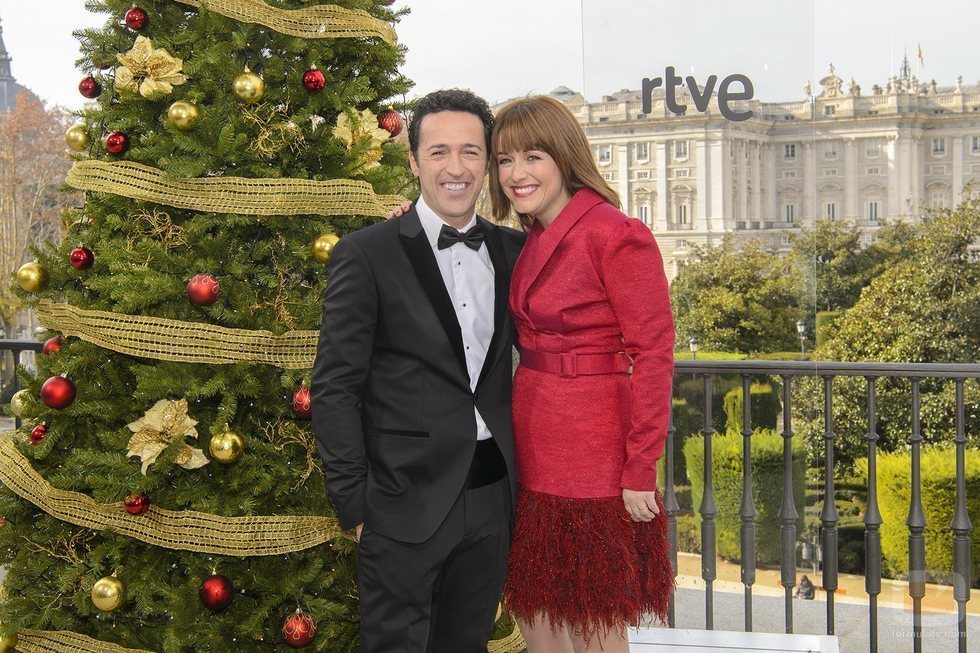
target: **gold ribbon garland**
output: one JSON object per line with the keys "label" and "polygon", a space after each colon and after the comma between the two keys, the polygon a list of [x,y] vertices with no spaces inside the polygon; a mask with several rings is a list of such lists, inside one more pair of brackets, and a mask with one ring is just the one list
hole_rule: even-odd
{"label": "gold ribbon garland", "polygon": [[22,630],[18,633],[18,643],[15,651],[23,653],[153,653],[143,649],[128,649],[111,643],[103,642],[81,634],[68,631],[46,631]]}
{"label": "gold ribbon garland", "polygon": [[525,650],[527,646],[519,627],[515,624],[511,634],[501,639],[488,641],[488,653],[518,653]]}
{"label": "gold ribbon garland", "polygon": [[148,512],[139,516],[129,515],[121,504],[99,504],[86,494],[53,488],[31,465],[30,461],[18,451],[13,439],[15,431],[0,432],[0,480],[12,491],[59,520],[97,531],[109,530],[149,544],[169,549],[238,557],[277,555],[305,550],[345,535],[334,518],[322,516],[259,516],[227,517],[193,511],[173,511],[151,506]]}
{"label": "gold ribbon garland", "polygon": [[[70,631],[44,631],[22,630],[18,632],[18,643],[17,650],[23,653],[153,653],[143,649],[127,649],[111,643],[104,642]],[[487,648],[489,653],[517,653],[525,649],[526,645],[518,627],[515,625],[513,632],[505,638],[490,641]]]}
{"label": "gold ribbon garland", "polygon": [[180,3],[203,8],[233,19],[248,23],[259,24],[284,34],[304,38],[333,38],[378,37],[392,46],[396,41],[395,29],[391,25],[363,11],[347,9],[334,5],[322,5],[294,10],[287,10],[271,7],[261,0],[175,0]]}
{"label": "gold ribbon garland", "polygon": [[287,216],[292,215],[358,215],[385,217],[389,211],[404,201],[401,196],[376,195],[369,182],[337,179],[321,181],[298,179],[225,177],[170,179],[160,169],[130,161],[79,160],[74,163],[65,181],[78,190],[109,193],[132,199],[151,202],[200,212]]}
{"label": "gold ribbon garland", "polygon": [[278,336],[268,331],[236,329],[197,322],[188,322],[150,316],[136,316],[103,311],[80,309],[67,303],[54,303],[46,299],[40,301],[35,310],[41,324],[47,328],[120,353],[157,360],[213,364],[228,364],[246,362],[269,364],[285,369],[312,369],[318,342],[318,332],[312,330],[288,332]]}

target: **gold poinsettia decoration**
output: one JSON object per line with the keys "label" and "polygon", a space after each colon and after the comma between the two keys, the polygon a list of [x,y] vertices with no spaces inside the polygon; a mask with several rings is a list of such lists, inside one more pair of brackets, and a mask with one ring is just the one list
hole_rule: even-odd
{"label": "gold poinsettia decoration", "polygon": [[116,69],[114,82],[117,89],[137,93],[149,99],[172,93],[173,86],[185,83],[186,77],[181,73],[183,63],[181,59],[172,57],[164,48],[154,48],[151,40],[143,36],[138,36],[132,49],[125,53],[117,54],[117,60],[123,65]]}
{"label": "gold poinsettia decoration", "polygon": [[[139,456],[143,462],[141,472],[145,475],[148,468],[169,445],[188,436],[197,438],[196,421],[188,417],[188,408],[186,398],[175,401],[164,399],[159,401],[140,419],[127,425],[134,433],[129,442],[127,456]],[[201,449],[193,448],[183,443],[176,457],[176,464],[186,469],[195,469],[206,465],[209,461]]]}
{"label": "gold poinsettia decoration", "polygon": [[347,145],[348,152],[352,151],[356,146],[359,151],[357,161],[358,167],[367,170],[379,166],[383,153],[381,145],[390,138],[390,133],[386,130],[379,127],[376,116],[368,109],[358,112],[343,112],[338,116],[337,123],[333,130],[333,135]]}

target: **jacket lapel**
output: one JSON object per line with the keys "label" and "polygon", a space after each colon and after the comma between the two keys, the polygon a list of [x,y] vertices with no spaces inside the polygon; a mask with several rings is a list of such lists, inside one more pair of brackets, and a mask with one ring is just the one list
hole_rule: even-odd
{"label": "jacket lapel", "polygon": [[520,272],[517,276],[519,285],[516,290],[517,305],[523,313],[525,309],[528,293],[539,275],[556,250],[564,237],[591,208],[605,201],[602,197],[590,189],[585,188],[576,192],[570,201],[546,229],[541,229],[540,225],[535,225],[531,234],[536,236],[534,246],[527,246],[523,249],[519,263]]}
{"label": "jacket lapel", "polygon": [[400,241],[426,296],[435,312],[456,355],[465,379],[469,379],[465,358],[461,331],[451,299],[446,288],[433,252],[414,207],[400,218]]}
{"label": "jacket lapel", "polygon": [[478,382],[478,386],[490,372],[499,354],[500,344],[508,317],[508,296],[511,274],[511,267],[508,263],[499,229],[494,225],[478,217],[477,220],[482,223],[485,230],[485,243],[494,271],[494,331],[487,352]]}

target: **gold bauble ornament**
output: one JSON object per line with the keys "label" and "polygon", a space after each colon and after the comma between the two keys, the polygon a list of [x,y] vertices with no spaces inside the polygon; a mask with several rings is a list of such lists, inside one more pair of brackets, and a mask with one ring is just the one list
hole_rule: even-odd
{"label": "gold bauble ornament", "polygon": [[318,261],[325,264],[329,262],[334,248],[341,238],[332,233],[328,232],[321,235],[315,240],[311,248],[312,253],[314,258]]}
{"label": "gold bauble ornament", "polygon": [[16,633],[10,633],[12,634],[0,636],[0,653],[14,653],[18,642],[18,638]]}
{"label": "gold bauble ornament", "polygon": [[68,147],[72,150],[78,152],[84,151],[90,145],[90,138],[86,128],[82,125],[75,124],[68,129],[65,136],[65,141]]}
{"label": "gold bauble ornament", "polygon": [[253,104],[259,102],[262,98],[264,94],[264,82],[261,77],[246,68],[245,72],[237,76],[232,83],[232,89],[235,96],[241,101],[247,104]]}
{"label": "gold bauble ornament", "polygon": [[230,464],[236,461],[243,455],[244,449],[244,439],[238,434],[229,430],[227,430],[223,433],[212,436],[209,443],[209,451],[212,458],[220,463],[226,464]]}
{"label": "gold bauble ornament", "polygon": [[23,389],[15,393],[10,400],[10,412],[16,417],[21,418],[25,417],[30,400],[30,391]]}
{"label": "gold bauble ornament", "polygon": [[121,608],[125,601],[125,594],[126,592],[124,583],[115,576],[106,576],[97,581],[93,587],[91,596],[93,604],[100,610],[106,612],[112,612]]}
{"label": "gold bauble ornament", "polygon": [[167,114],[168,122],[177,129],[181,131],[187,131],[193,128],[196,124],[199,118],[199,111],[196,105],[188,101],[180,100],[173,103],[169,108]]}
{"label": "gold bauble ornament", "polygon": [[33,261],[25,264],[19,268],[16,274],[16,280],[18,285],[27,292],[36,293],[43,291],[48,286],[49,277],[47,269],[45,265],[37,261]]}

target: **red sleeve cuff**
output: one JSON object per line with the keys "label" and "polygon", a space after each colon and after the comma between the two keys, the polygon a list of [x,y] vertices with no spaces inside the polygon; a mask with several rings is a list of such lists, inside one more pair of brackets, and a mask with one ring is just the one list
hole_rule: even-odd
{"label": "red sleeve cuff", "polygon": [[655,491],[657,482],[657,473],[655,464],[652,465],[634,466],[627,465],[621,476],[621,488],[639,491]]}

